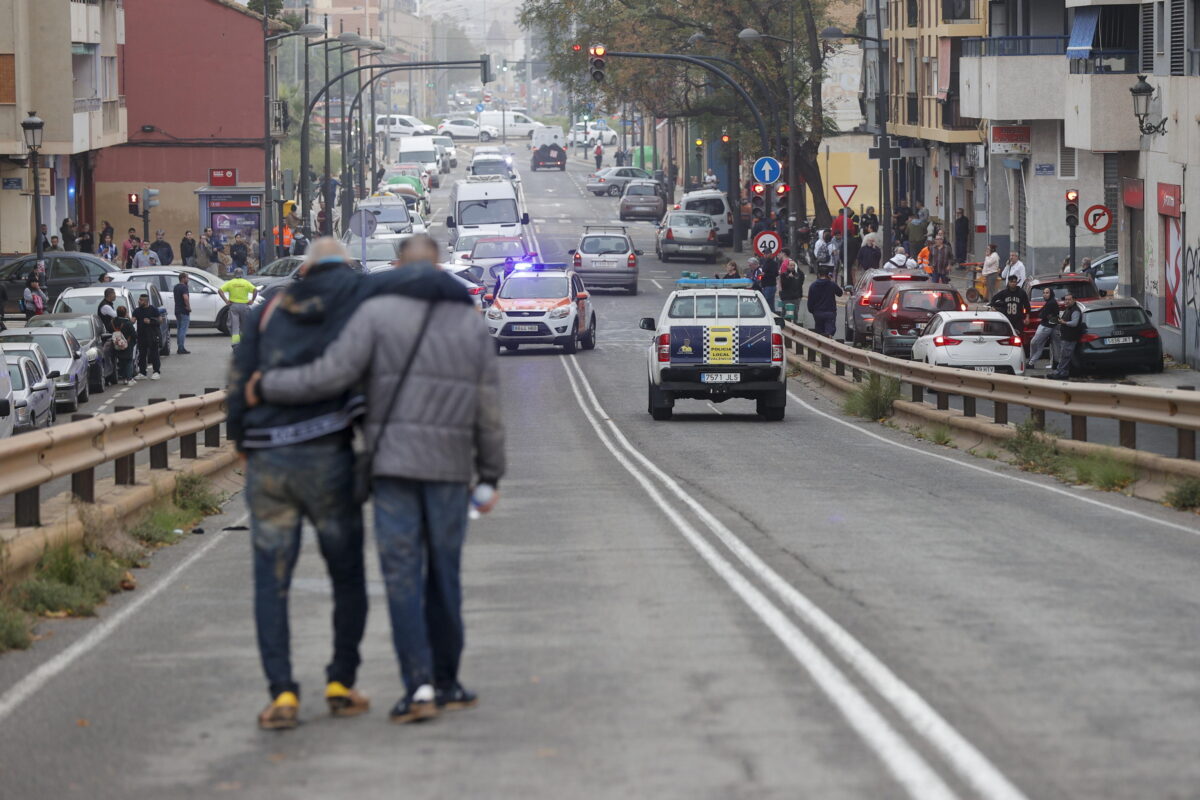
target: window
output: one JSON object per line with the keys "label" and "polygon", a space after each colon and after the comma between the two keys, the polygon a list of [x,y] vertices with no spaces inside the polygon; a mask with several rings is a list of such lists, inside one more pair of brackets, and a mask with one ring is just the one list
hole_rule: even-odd
{"label": "window", "polygon": [[580,251],[585,254],[605,255],[614,254],[624,254],[628,252],[628,241],[622,236],[591,236],[585,237],[580,247]]}
{"label": "window", "polygon": [[0,103],[7,104],[15,104],[16,100],[15,75],[15,54],[0,54]]}
{"label": "window", "polygon": [[1189,55],[1188,51],[1187,10],[1187,0],[1171,0],[1169,33],[1170,43],[1170,74],[1174,76],[1182,76],[1187,74]]}
{"label": "window", "polygon": [[712,215],[719,215],[725,213],[724,200],[719,198],[701,198],[687,201],[684,206],[685,210],[697,212]]}
{"label": "window", "polygon": [[1140,35],[1140,68],[1147,73],[1153,72],[1154,66],[1155,20],[1155,4],[1146,4],[1141,6]]}
{"label": "window", "polygon": [[9,364],[7,365],[10,381],[14,390],[23,390],[25,387],[24,379],[19,365]]}
{"label": "window", "polygon": [[691,318],[695,316],[695,298],[692,296],[683,296],[675,298],[667,315],[672,318]]}
{"label": "window", "polygon": [[49,274],[51,279],[68,279],[85,278],[87,273],[83,265],[78,259],[72,258],[61,258],[53,260]]}
{"label": "window", "polygon": [[947,322],[945,334],[949,336],[983,336],[1006,337],[1013,335],[1012,327],[1007,321],[999,320],[991,320],[976,319],[972,320],[954,320]]}
{"label": "window", "polygon": [[476,259],[504,258],[509,257],[520,258],[526,255],[525,247],[518,239],[508,241],[480,241],[472,251],[471,258]]}
{"label": "window", "polygon": [[39,367],[31,361],[27,361],[25,364],[25,368],[28,386],[32,389],[41,379],[41,373]]}
{"label": "window", "polygon": [[908,310],[935,311],[946,310],[957,310],[959,305],[953,293],[933,290],[924,291],[907,291],[902,293],[900,305],[901,309]]}
{"label": "window", "polygon": [[106,268],[103,264],[90,260],[84,260],[83,262],[89,274],[93,277],[98,277],[102,275],[107,274],[110,270]]}
{"label": "window", "polygon": [[559,299],[568,296],[568,282],[564,277],[523,275],[519,278],[507,280],[501,289],[500,297],[506,299]]}
{"label": "window", "polygon": [[1059,147],[1058,160],[1058,177],[1073,179],[1077,177],[1077,152],[1075,148],[1068,147],[1065,142],[1065,122],[1059,122],[1058,129],[1058,143]]}
{"label": "window", "polygon": [[118,87],[117,60],[116,56],[105,56],[101,57],[102,73],[102,98],[105,100],[116,100],[119,93]]}
{"label": "window", "polygon": [[1143,310],[1137,307],[1120,307],[1086,312],[1085,323],[1089,329],[1108,329],[1116,327],[1149,327],[1150,323]]}

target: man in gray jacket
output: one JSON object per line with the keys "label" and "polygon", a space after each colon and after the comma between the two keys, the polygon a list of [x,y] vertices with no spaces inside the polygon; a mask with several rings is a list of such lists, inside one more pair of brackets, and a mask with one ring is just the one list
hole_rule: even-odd
{"label": "man in gray jacket", "polygon": [[[381,296],[366,300],[320,358],[306,365],[270,370],[247,386],[247,395],[269,403],[288,404],[336,396],[365,379],[369,404],[364,432],[374,456],[372,467],[376,534],[396,649],[406,693],[390,712],[393,722],[412,722],[435,716],[439,710],[470,707],[478,700],[457,681],[463,640],[460,577],[461,549],[465,538],[472,481],[490,489],[475,496],[477,509],[490,512],[498,496],[494,490],[505,469],[504,439],[494,345],[479,314],[467,304],[429,303],[411,297]],[[412,360],[394,403],[390,403],[411,354]]]}

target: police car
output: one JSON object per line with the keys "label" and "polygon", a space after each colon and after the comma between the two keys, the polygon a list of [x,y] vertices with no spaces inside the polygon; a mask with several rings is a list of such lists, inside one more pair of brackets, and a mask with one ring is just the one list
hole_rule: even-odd
{"label": "police car", "polygon": [[490,304],[485,314],[488,329],[495,341],[498,353],[503,348],[515,352],[522,344],[559,345],[565,353],[574,353],[580,347],[588,351],[596,347],[596,315],[582,280],[564,264],[545,264],[521,262],[512,265],[500,279],[498,290],[485,296],[485,302]]}
{"label": "police car", "polygon": [[786,370],[781,323],[770,315],[762,296],[748,280],[708,280],[689,275],[677,282],[677,288],[669,297],[657,321],[651,317],[641,319],[640,328],[654,333],[648,352],[648,411],[655,420],[670,420],[676,399],[688,398],[719,402],[734,398],[754,398],[758,414],[767,420],[783,420],[786,402]]}

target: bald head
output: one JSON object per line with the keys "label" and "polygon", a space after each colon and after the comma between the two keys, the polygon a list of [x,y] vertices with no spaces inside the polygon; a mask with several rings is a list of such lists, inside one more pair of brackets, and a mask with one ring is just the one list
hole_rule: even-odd
{"label": "bald head", "polygon": [[304,274],[315,264],[332,261],[348,262],[350,258],[347,248],[334,237],[327,236],[316,239],[307,250],[304,262],[299,273]]}

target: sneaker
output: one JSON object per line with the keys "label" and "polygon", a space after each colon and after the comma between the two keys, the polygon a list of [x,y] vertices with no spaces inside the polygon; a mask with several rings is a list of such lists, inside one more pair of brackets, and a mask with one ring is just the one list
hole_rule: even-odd
{"label": "sneaker", "polygon": [[358,715],[367,712],[370,706],[369,699],[353,688],[349,688],[337,681],[332,681],[327,684],[325,696],[331,715],[345,717]]}
{"label": "sneaker", "polygon": [[159,380],[161,376],[160,377],[160,373],[156,371],[150,377],[151,380]]}
{"label": "sneaker", "polygon": [[446,710],[459,710],[473,707],[478,704],[478,695],[466,689],[457,682],[448,688],[436,690],[436,704],[439,709]]}
{"label": "sneaker", "polygon": [[191,354],[191,350],[182,349],[176,350],[176,354]]}
{"label": "sneaker", "polygon": [[423,684],[410,696],[406,695],[397,702],[389,714],[390,721],[399,724],[424,721],[436,717],[438,713],[438,708],[435,702],[435,694],[432,686],[428,684]]}
{"label": "sneaker", "polygon": [[299,726],[298,711],[299,702],[296,694],[289,691],[283,691],[258,715],[258,723],[260,728],[266,730],[274,730],[291,729]]}

